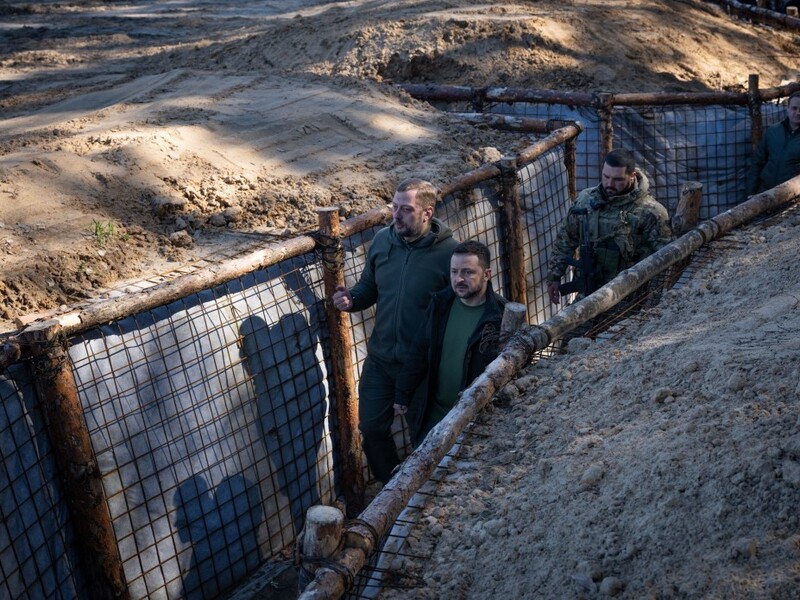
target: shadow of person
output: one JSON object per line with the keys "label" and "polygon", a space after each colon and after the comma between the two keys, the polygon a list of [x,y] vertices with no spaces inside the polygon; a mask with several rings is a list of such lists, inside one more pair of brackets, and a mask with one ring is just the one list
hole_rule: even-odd
{"label": "shadow of person", "polygon": [[176,491],[173,499],[176,509],[175,525],[180,540],[191,546],[191,559],[182,579],[183,597],[189,599],[201,599],[214,598],[237,583],[261,563],[262,555],[258,542],[258,531],[263,519],[262,501],[257,487],[239,473],[225,478],[216,488],[213,495],[204,477],[197,474],[184,481]]}
{"label": "shadow of person", "polygon": [[319,452],[323,439],[326,408],[326,392],[316,352],[316,340],[307,321],[301,314],[295,313],[282,316],[272,328],[260,317],[250,316],[240,325],[241,345],[245,366],[253,380],[258,416],[259,434],[270,460],[275,466],[279,487],[289,501],[295,537],[301,529],[306,510],[320,500]]}
{"label": "shadow of person", "polygon": [[239,581],[249,573],[259,566],[263,558],[258,538],[258,532],[263,520],[263,506],[258,487],[239,473],[225,479],[215,488],[215,500],[218,508],[221,525],[223,550],[215,554],[215,570],[219,573],[228,572],[224,582],[226,587]]}
{"label": "shadow of person", "polygon": [[183,597],[187,599],[200,599],[218,593],[213,566],[213,550],[209,533],[220,529],[219,517],[214,500],[204,477],[200,475],[194,475],[180,484],[174,495],[173,502],[176,507],[175,525],[180,541],[191,546],[191,558],[189,565],[182,578]]}

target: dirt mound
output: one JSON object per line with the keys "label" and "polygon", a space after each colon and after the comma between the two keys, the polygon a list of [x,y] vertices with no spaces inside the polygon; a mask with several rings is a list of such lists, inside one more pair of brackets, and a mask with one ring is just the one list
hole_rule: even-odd
{"label": "dirt mound", "polygon": [[[617,91],[742,89],[750,72],[760,73],[765,86],[796,78],[796,36],[732,19],[714,6],[692,1],[658,0],[594,3],[547,0],[477,4],[463,0],[421,2],[380,0],[259,2],[198,0],[178,6],[148,2],[4,3],[0,51],[0,265],[4,284],[0,292],[0,330],[13,328],[8,319],[96,295],[119,278],[154,275],[189,262],[222,255],[259,237],[266,241],[315,227],[315,206],[339,205],[345,218],[388,201],[398,179],[419,174],[440,183],[477,165],[474,157],[509,153],[524,146],[530,138],[473,129],[386,85],[392,82],[433,82],[475,86],[502,85],[560,89]],[[115,239],[115,251],[100,256],[93,240],[95,222],[129,234]]]}

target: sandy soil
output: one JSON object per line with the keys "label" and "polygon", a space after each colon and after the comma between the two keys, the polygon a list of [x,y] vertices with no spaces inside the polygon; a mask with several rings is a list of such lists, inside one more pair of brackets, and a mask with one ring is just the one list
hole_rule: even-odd
{"label": "sandy soil", "polygon": [[646,320],[629,323],[623,337],[600,344],[583,338],[572,340],[569,353],[536,363],[501,393],[454,470],[427,507],[404,552],[408,557],[395,563],[400,585],[411,585],[411,591],[386,590],[381,599],[589,598],[666,599],[800,599],[800,328],[800,267],[796,261],[800,211],[797,207],[771,226],[751,226],[719,242],[727,249],[703,267],[681,288],[668,291]]}
{"label": "sandy soil", "polygon": [[765,87],[797,78],[797,36],[731,19],[715,6],[689,0],[471,2],[467,1],[357,0],[334,2],[307,0],[196,2],[6,2],[0,5],[0,237],[0,331],[12,329],[11,319],[101,295],[108,287],[171,270],[192,261],[244,250],[256,243],[315,227],[315,206],[340,205],[343,218],[388,201],[398,179],[417,173],[440,183],[479,164],[487,146],[507,153],[526,145],[519,136],[475,130],[392,88],[392,82],[435,82],[478,86],[507,85],[570,90],[616,90],[620,91],[742,89],[750,72],[758,72]]}

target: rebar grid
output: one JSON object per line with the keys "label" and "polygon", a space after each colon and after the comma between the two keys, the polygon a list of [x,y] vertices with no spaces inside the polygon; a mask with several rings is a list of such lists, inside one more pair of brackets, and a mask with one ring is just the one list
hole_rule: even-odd
{"label": "rebar grid", "polygon": [[[750,136],[751,118],[748,108],[741,106],[680,105],[676,106],[610,106],[610,122],[613,132],[612,146],[628,148],[634,152],[638,164],[650,180],[651,191],[656,199],[664,205],[672,216],[677,205],[683,182],[699,181],[704,185],[700,219],[707,219],[745,200],[745,183],[752,153]],[[604,151],[601,130],[603,116],[601,110],[587,107],[572,107],[558,104],[504,103],[487,103],[485,110],[494,113],[545,119],[579,120],[586,128],[576,141],[576,177],[578,190],[598,185]],[[765,128],[785,118],[785,108],[778,101],[761,104],[762,120]],[[444,103],[438,104],[445,110],[458,110],[463,104],[455,102],[451,106]]]}
{"label": "rebar grid", "polygon": [[44,431],[44,419],[28,372],[23,364],[16,364],[0,377],[0,514],[0,597],[23,598],[83,597],[87,590],[74,544],[75,532],[58,481],[53,449]]}
{"label": "rebar grid", "polygon": [[324,350],[322,345],[321,272],[312,255],[291,261],[114,324],[72,340],[71,359],[98,463],[132,598],[165,594],[171,597],[211,598],[236,584],[263,561],[277,556],[293,542],[310,505],[333,501],[334,474]]}
{"label": "rebar grid", "polygon": [[[331,503],[335,492],[334,447],[335,426],[327,380],[327,334],[320,260],[312,255],[292,260],[97,329],[72,340],[70,355],[132,596],[211,597],[231,587],[264,559],[282,556],[294,540],[306,509],[314,502]],[[519,189],[525,216],[529,316],[533,322],[553,314],[541,283],[551,242],[569,203],[562,149],[556,148],[518,172]],[[461,240],[477,238],[491,247],[495,288],[507,292],[506,248],[502,241],[499,184],[495,180],[445,198],[437,212]],[[374,229],[350,237],[344,242],[346,285],[352,285],[360,274]],[[372,309],[351,315],[355,371],[360,373],[374,317]],[[13,577],[30,558],[16,549],[35,545],[18,537],[13,551],[0,567]],[[577,170],[596,183],[600,157],[579,148]],[[59,581],[81,581],[70,564]],[[468,443],[481,434],[472,429],[463,437]],[[14,434],[0,430],[3,444]],[[48,484],[56,487],[54,473],[49,473]],[[400,429],[400,445],[408,443]]]}

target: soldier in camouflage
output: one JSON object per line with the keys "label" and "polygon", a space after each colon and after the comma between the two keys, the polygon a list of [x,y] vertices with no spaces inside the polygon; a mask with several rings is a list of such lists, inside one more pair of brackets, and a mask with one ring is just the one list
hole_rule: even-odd
{"label": "soldier in camouflage", "polygon": [[668,214],[665,208],[650,195],[647,177],[636,166],[633,154],[625,149],[615,149],[606,156],[602,171],[600,185],[582,191],[578,196],[559,230],[549,264],[547,279],[549,299],[556,304],[560,303],[559,284],[568,267],[567,259],[572,257],[581,243],[581,225],[574,209],[587,209],[589,235],[594,254],[594,264],[599,285],[603,285],[612,279],[620,272],[653,253],[672,240]]}

